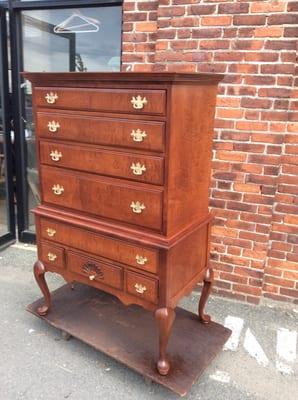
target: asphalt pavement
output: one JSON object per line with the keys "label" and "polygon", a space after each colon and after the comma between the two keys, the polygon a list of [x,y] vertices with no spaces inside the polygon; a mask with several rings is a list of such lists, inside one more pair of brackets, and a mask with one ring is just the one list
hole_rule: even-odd
{"label": "asphalt pavement", "polygon": [[[98,400],[140,400],[180,399],[176,395],[155,383],[147,382],[138,374],[85,344],[73,338],[68,341],[63,340],[60,331],[50,326],[44,321],[25,311],[26,306],[41,296],[33,277],[32,266],[36,258],[36,247],[28,245],[16,244],[0,252],[0,400]],[[294,306],[281,303],[268,303],[255,306],[218,297],[211,296],[207,309],[215,321],[224,324],[232,329],[233,333],[225,348],[193,386],[186,399],[207,400],[292,400],[297,399],[298,389],[297,333],[298,309]],[[193,292],[191,296],[183,300],[181,306],[195,313],[197,305],[199,293]],[[48,274],[48,282],[51,289],[55,289],[64,283],[60,277],[54,274]]]}

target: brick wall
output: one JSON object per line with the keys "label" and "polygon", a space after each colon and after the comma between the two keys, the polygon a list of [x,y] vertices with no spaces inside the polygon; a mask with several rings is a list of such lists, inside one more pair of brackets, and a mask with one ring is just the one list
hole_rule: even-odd
{"label": "brick wall", "polygon": [[123,70],[148,71],[178,71],[224,73],[225,78],[219,89],[218,94],[214,140],[212,186],[210,194],[210,205],[216,216],[212,234],[212,264],[216,272],[217,282],[214,290],[222,295],[258,304],[261,296],[298,303],[298,161],[297,84],[295,80],[296,50],[298,30],[298,1],[201,0],[172,0],[134,1],[124,0],[123,44]]}

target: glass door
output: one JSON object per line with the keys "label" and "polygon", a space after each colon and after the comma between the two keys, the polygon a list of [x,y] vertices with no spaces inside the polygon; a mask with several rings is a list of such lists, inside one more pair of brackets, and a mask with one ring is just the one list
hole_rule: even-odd
{"label": "glass door", "polygon": [[120,71],[121,59],[122,0],[112,0],[34,1],[23,1],[11,2],[10,18],[12,73],[14,126],[16,145],[16,164],[18,224],[18,236],[20,241],[31,242],[35,240],[34,218],[30,212],[39,202],[39,186],[35,147],[35,130],[32,113],[31,85],[21,77],[20,72],[25,71],[60,72],[75,71],[83,73],[87,71]]}
{"label": "glass door", "polygon": [[14,151],[11,139],[12,138],[11,123],[11,112],[9,86],[8,63],[7,40],[7,12],[4,8],[0,8],[0,30],[1,34],[0,41],[0,248],[11,243],[15,240],[15,226],[14,203],[13,159],[14,155]]}

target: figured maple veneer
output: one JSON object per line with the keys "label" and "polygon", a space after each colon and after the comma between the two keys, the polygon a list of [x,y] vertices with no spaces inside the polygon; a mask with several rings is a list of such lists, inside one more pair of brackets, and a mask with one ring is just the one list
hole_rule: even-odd
{"label": "figured maple veneer", "polygon": [[[162,189],[152,187],[138,186],[126,183],[125,185],[119,180],[98,176],[94,176],[90,174],[74,173],[57,168],[41,166],[41,176],[42,200],[47,203],[72,209],[96,215],[150,228],[160,231],[162,228],[162,205],[163,193]],[[58,187],[57,195],[53,188]],[[134,210],[134,203],[136,206],[136,213]]]}
{"label": "figured maple veneer", "polygon": [[211,168],[212,138],[217,86],[222,77],[214,75],[163,73],[24,73],[33,83],[33,104],[37,143],[41,189],[41,204],[35,210],[39,258],[34,267],[35,277],[44,295],[45,303],[37,312],[44,316],[50,309],[50,296],[44,277],[46,271],[59,272],[68,282],[79,281],[117,296],[125,304],[137,304],[154,312],[159,329],[159,353],[157,368],[160,374],[166,375],[171,367],[165,351],[175,317],[175,308],[182,297],[190,293],[198,282],[204,282],[198,309],[198,320],[207,324],[211,318],[203,312],[213,282],[213,271],[208,265],[211,218],[208,208],[208,196]]}
{"label": "figured maple veneer", "polygon": [[59,143],[55,141],[40,141],[40,162],[43,164],[83,171],[132,180],[160,185],[162,185],[164,180],[164,159],[161,157],[155,157],[149,155],[119,152],[97,148],[94,146],[87,146]]}
{"label": "figured maple veneer", "polygon": [[82,115],[74,114],[70,112],[44,112],[38,111],[36,114],[36,126],[37,132],[40,137],[52,139],[59,143],[60,140],[66,140],[70,142],[88,143],[93,144],[109,146],[115,146],[129,148],[133,148],[139,150],[150,150],[160,152],[164,150],[165,134],[165,123],[157,121],[147,121],[136,118],[132,120],[126,119],[119,117],[115,118],[100,116],[94,116],[94,114]]}
{"label": "figured maple veneer", "polygon": [[[164,114],[166,107],[166,93],[164,90],[128,89],[115,89],[111,87],[106,89],[91,89],[83,88],[79,90],[76,88],[47,87],[36,89],[35,96],[36,106],[45,107],[83,110],[90,111],[123,112],[130,113],[137,112],[141,114]],[[133,100],[139,97],[145,106],[140,108],[133,107]],[[53,103],[47,101],[48,95],[53,97]]]}

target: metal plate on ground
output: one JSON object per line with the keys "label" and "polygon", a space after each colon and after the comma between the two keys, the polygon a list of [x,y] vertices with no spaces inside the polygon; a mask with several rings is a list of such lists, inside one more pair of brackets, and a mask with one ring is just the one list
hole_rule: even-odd
{"label": "metal plate on ground", "polygon": [[[88,344],[119,361],[141,374],[146,378],[156,382],[182,396],[186,395],[194,383],[214,358],[221,351],[223,346],[230,336],[231,331],[219,324],[212,322],[206,325],[199,322],[196,315],[181,308],[176,308],[176,316],[168,348],[169,359],[171,363],[171,369],[167,377],[159,375],[155,367],[158,354],[158,330],[153,314],[137,306],[125,306],[115,297],[99,290],[80,284],[76,284],[75,289],[71,290],[69,285],[64,285],[52,293],[52,308],[47,316],[40,317],[53,326]],[[44,302],[40,299],[26,307],[28,311],[38,316],[36,309]]]}

